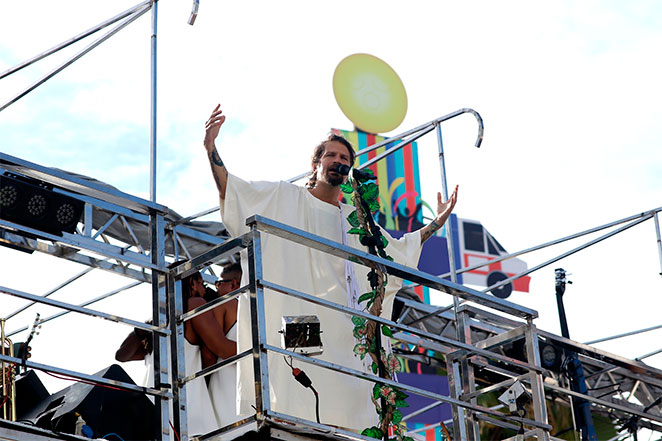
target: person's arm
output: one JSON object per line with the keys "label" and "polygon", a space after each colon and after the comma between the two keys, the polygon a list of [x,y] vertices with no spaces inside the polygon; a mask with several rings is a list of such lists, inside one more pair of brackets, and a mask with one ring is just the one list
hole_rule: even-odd
{"label": "person's arm", "polygon": [[215,141],[224,122],[225,118],[219,104],[215,108],[205,126],[205,131],[204,146],[206,150],[210,164],[212,173],[221,199],[225,200],[225,196],[228,174],[228,172],[216,149]]}
{"label": "person's arm", "polygon": [[[212,311],[208,311],[191,319],[193,329],[200,338],[203,344],[219,357],[226,359],[236,354],[236,342],[228,339],[222,329],[215,317]],[[188,308],[190,311],[207,303],[200,297],[191,297],[188,302]]]}
{"label": "person's arm", "polygon": [[116,352],[115,357],[116,360],[122,362],[141,360],[149,353],[151,352],[151,337],[150,333],[141,329],[135,328],[125,339],[119,348]]}
{"label": "person's arm", "polygon": [[420,230],[421,240],[421,245],[438,230],[444,225],[451,213],[457,201],[457,197],[458,187],[456,186],[454,191],[449,200],[442,204],[441,192],[437,196],[438,201],[437,214],[436,218],[431,222]]}

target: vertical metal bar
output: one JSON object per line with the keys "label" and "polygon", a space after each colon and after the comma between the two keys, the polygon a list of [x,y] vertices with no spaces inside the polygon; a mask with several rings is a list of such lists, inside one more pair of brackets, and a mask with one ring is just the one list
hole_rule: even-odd
{"label": "vertical metal bar", "polygon": [[261,236],[255,225],[252,225],[252,241],[248,248],[248,258],[250,282],[250,305],[251,323],[253,323],[252,341],[253,347],[253,360],[256,401],[256,412],[258,421],[263,420],[265,415],[270,409],[269,383],[267,354],[264,348],[266,344],[266,319],[264,301],[264,290],[261,283],[263,277],[262,268]]}
{"label": "vertical metal bar", "polygon": [[84,206],[84,226],[83,235],[87,237],[91,237],[92,233],[93,225],[93,208],[92,203],[86,202]]}
{"label": "vertical metal bar", "polygon": [[[454,249],[455,250],[454,238],[452,228],[451,216],[450,215],[445,225],[446,227],[449,262],[450,266],[451,280],[453,283],[457,283],[457,278]],[[441,170],[441,174],[442,194],[444,202],[448,200],[448,191],[445,167],[445,160],[444,155],[442,134],[440,125],[436,124],[436,129],[438,144],[440,168]],[[458,302],[456,298],[454,302]]]}
{"label": "vertical metal bar", "polygon": [[[530,381],[531,387],[535,421],[547,424],[548,422],[547,411],[545,399],[543,379],[541,374],[531,370],[530,373]],[[539,347],[538,342],[537,329],[530,319],[528,319],[525,334],[525,340],[527,359],[528,363],[537,366],[541,366]],[[540,430],[537,439],[546,441],[550,440],[548,431]]]}
{"label": "vertical metal bar", "polygon": [[[459,406],[453,405],[452,407],[453,429],[453,441],[466,441],[470,439],[467,436],[467,431],[465,417],[465,409]],[[462,393],[460,381],[460,372],[458,363],[454,360],[452,361],[447,361],[447,368],[449,387],[449,393],[454,398],[458,400]]]}
{"label": "vertical metal bar", "polygon": [[[470,365],[468,356],[464,355],[459,361],[461,388],[462,393],[467,394],[471,394],[476,391],[475,384],[475,377],[473,367]],[[456,325],[458,332],[462,334],[460,341],[467,344],[472,344],[470,324],[470,319],[466,312],[456,312],[457,320]],[[478,421],[474,416],[472,411],[463,409],[467,435],[469,440],[474,441],[480,441],[480,431]],[[477,403],[476,397],[469,400],[473,404]]]}
{"label": "vertical metal bar", "polygon": [[660,226],[658,216],[658,212],[654,212],[654,222],[656,234],[658,250],[660,265],[660,275],[662,275],[662,242],[660,230]]}
{"label": "vertical metal bar", "polygon": [[150,74],[151,92],[150,138],[150,200],[156,203],[156,178],[157,172],[156,168],[157,150],[157,133],[156,129],[157,107],[157,29],[158,7],[158,0],[152,1],[152,14],[151,55],[151,70]]}
{"label": "vertical metal bar", "polygon": [[[452,283],[457,283],[457,278],[455,258],[455,246],[453,237],[452,218],[450,215],[445,225],[446,229],[447,246],[451,279]],[[460,439],[472,439],[473,432],[473,428],[471,424],[466,424],[465,419],[467,414],[466,410],[458,406],[453,406],[453,412],[454,426],[459,429]],[[436,132],[437,136],[443,201],[448,201],[448,194],[443,143],[443,139],[440,124],[436,124]],[[457,399],[468,384],[465,377],[469,369],[465,369],[466,359],[460,363],[460,368],[456,370],[455,386],[456,396]],[[453,308],[455,316],[456,330],[457,339],[463,342],[465,339],[465,333],[460,323],[465,321],[459,317],[458,311],[460,304],[457,296],[453,296]],[[458,368],[457,363],[453,363],[453,367]]]}
{"label": "vertical metal bar", "polygon": [[[152,269],[151,273],[152,295],[152,323],[162,327],[167,326],[168,320],[166,308],[166,278],[164,273]],[[169,386],[170,382],[168,374],[167,346],[168,342],[165,336],[153,332],[153,368],[154,388],[159,389]],[[150,253],[151,263],[160,266],[165,266],[165,221],[162,215],[152,211],[150,215],[150,222],[151,244]],[[160,436],[156,439],[169,440],[169,408],[167,401],[156,397],[155,404],[158,424],[160,428]]]}
{"label": "vertical metal bar", "polygon": [[177,319],[183,312],[183,301],[182,280],[175,280],[170,274],[168,278],[169,300],[168,314],[170,318],[169,323],[171,332],[170,349],[171,376],[173,395],[173,426],[179,435],[179,439],[188,439],[188,421],[187,414],[189,410],[186,405],[186,384],[180,381],[186,376],[184,328],[184,323]]}

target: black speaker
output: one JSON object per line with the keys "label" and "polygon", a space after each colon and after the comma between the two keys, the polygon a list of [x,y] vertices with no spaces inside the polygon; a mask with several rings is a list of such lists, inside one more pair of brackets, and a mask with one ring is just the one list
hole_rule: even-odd
{"label": "black speaker", "polygon": [[[158,431],[155,422],[155,406],[145,394],[134,391],[121,390],[110,387],[81,383],[77,383],[52,395],[28,412],[20,419],[30,421],[39,427],[53,431],[74,434],[78,413],[91,429],[95,438],[100,438],[112,433],[119,435],[124,440],[154,440]],[[95,374],[100,377],[135,384],[124,370],[119,365],[113,365]]]}
{"label": "black speaker", "polygon": [[0,218],[56,235],[60,235],[64,232],[73,233],[82,213],[84,202],[54,191],[52,186],[43,182],[12,174],[6,173],[0,176]]}
{"label": "black speaker", "polygon": [[15,388],[16,404],[16,415],[18,420],[24,419],[29,412],[45,400],[49,398],[50,395],[40,380],[36,373],[32,370],[28,370],[16,378]]}

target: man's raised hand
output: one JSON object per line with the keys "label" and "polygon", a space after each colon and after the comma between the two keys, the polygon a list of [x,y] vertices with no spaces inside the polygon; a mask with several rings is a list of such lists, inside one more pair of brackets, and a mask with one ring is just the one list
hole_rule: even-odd
{"label": "man's raised hand", "polygon": [[215,140],[219,133],[221,127],[225,121],[225,115],[222,115],[222,111],[220,108],[220,103],[214,109],[211,115],[207,121],[205,125],[205,132],[204,145],[207,151],[211,151],[215,146]]}

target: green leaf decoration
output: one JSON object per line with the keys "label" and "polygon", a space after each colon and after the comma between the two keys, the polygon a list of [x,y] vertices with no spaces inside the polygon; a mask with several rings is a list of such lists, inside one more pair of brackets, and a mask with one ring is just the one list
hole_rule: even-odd
{"label": "green leaf decoration", "polygon": [[393,416],[392,423],[396,425],[400,423],[401,420],[402,422],[403,415],[401,411],[400,410],[396,410],[393,412]]}
{"label": "green leaf decoration", "polygon": [[374,213],[380,210],[380,205],[378,201],[377,200],[373,200],[373,201],[368,202],[368,206],[371,213]]}
{"label": "green leaf decoration", "polygon": [[366,344],[356,344],[353,350],[354,353],[360,356],[361,359],[363,360],[367,352],[368,348]]}
{"label": "green leaf decoration", "polygon": [[400,359],[393,354],[389,354],[387,358],[386,363],[388,369],[391,373],[396,372],[400,372],[402,369],[402,365]]}
{"label": "green leaf decoration", "polygon": [[364,338],[367,333],[367,325],[363,324],[365,325],[356,326],[353,330],[353,335],[356,339],[360,340]]}
{"label": "green leaf decoration", "polygon": [[350,194],[354,191],[353,187],[350,181],[348,180],[347,182],[340,185],[340,187],[343,193]]}
{"label": "green leaf decoration", "polygon": [[376,199],[379,193],[379,187],[374,183],[366,183],[359,188],[359,192],[363,200],[369,203],[370,202]]}
{"label": "green leaf decoration", "polygon": [[399,399],[395,401],[395,406],[399,408],[404,407],[409,407],[409,404],[404,400]]}
{"label": "green leaf decoration", "polygon": [[392,337],[393,335],[392,331],[391,330],[388,326],[384,325],[382,327],[382,332],[385,336]]}
{"label": "green leaf decoration", "polygon": [[406,436],[402,438],[402,441],[415,441],[412,437]]}
{"label": "green leaf decoration", "polygon": [[395,260],[390,256],[386,256],[388,257],[386,259],[392,262]]}
{"label": "green leaf decoration", "polygon": [[377,374],[378,370],[378,364],[375,362],[373,362],[371,366],[372,372],[375,374]]}
{"label": "green leaf decoration", "polygon": [[377,427],[374,426],[369,428],[365,429],[361,432],[361,435],[370,437],[378,439],[382,439],[383,435],[382,431]]}
{"label": "green leaf decoration", "polygon": [[381,237],[383,246],[385,249],[388,245],[388,242],[385,236],[382,235]]}
{"label": "green leaf decoration", "polygon": [[365,324],[367,320],[365,318],[357,316],[353,316],[352,319],[353,324],[357,326],[361,326]]}
{"label": "green leaf decoration", "polygon": [[405,393],[402,390],[395,388],[398,400],[402,400],[406,399],[409,395]]}
{"label": "green leaf decoration", "polygon": [[373,397],[376,401],[380,396],[380,387],[381,387],[380,383],[375,383],[375,385],[373,387]]}
{"label": "green leaf decoration", "polygon": [[347,218],[347,219],[351,226],[356,228],[360,227],[360,223],[358,219],[358,216],[356,210],[354,210]]}
{"label": "green leaf decoration", "polygon": [[358,303],[361,303],[367,300],[373,300],[377,294],[375,290],[369,292],[367,292],[361,295],[358,300]]}
{"label": "green leaf decoration", "polygon": [[370,343],[369,351],[373,353],[376,353],[377,349],[376,341],[376,337],[375,339],[374,337]]}
{"label": "green leaf decoration", "polygon": [[367,233],[361,228],[352,228],[346,232],[348,233],[346,234],[358,234],[362,236],[366,235]]}
{"label": "green leaf decoration", "polygon": [[[358,258],[354,256],[350,256],[348,259],[349,261],[357,264],[361,264],[361,262]],[[389,259],[392,260],[394,259]]]}

